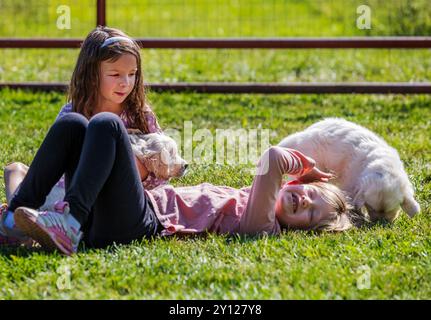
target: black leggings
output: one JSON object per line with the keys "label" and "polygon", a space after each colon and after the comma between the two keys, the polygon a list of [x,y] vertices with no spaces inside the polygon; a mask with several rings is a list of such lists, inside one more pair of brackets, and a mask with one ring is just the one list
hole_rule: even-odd
{"label": "black leggings", "polygon": [[161,227],[149,199],[145,194],[125,126],[117,115],[106,111],[93,116],[89,122],[82,114],[74,113],[67,114],[56,121],[50,129],[30,166],[29,170],[18,191],[11,201],[10,210],[14,211],[19,206],[38,208],[43,204],[49,192],[59,179],[65,173],[66,187],[65,201],[69,202],[71,213],[81,224],[86,244],[92,247],[105,247],[113,243],[128,243],[133,240],[156,235]]}

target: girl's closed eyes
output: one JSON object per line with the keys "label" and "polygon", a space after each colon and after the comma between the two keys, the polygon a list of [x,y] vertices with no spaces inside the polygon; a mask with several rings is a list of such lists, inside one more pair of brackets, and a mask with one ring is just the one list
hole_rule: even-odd
{"label": "girl's closed eyes", "polygon": [[310,216],[309,220],[309,224],[312,225],[312,223],[314,215],[314,211],[312,208],[310,211],[309,218]]}

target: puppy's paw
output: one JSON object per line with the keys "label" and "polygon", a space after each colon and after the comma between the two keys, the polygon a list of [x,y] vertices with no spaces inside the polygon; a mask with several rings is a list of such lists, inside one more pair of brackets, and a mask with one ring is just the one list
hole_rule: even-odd
{"label": "puppy's paw", "polygon": [[401,205],[402,208],[411,218],[420,212],[420,206],[418,202],[414,199],[410,197],[406,197]]}

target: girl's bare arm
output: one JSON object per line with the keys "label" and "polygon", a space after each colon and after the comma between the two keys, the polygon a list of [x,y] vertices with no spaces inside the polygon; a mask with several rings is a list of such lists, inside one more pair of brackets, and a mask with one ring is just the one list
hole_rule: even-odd
{"label": "girl's bare arm", "polygon": [[260,233],[277,234],[280,230],[280,226],[276,220],[275,205],[278,193],[281,188],[282,179],[284,174],[288,174],[292,176],[298,177],[312,170],[315,164],[313,160],[296,150],[274,146],[266,150],[259,160],[257,173],[254,179],[246,209],[241,218],[240,225],[240,234],[262,234]]}

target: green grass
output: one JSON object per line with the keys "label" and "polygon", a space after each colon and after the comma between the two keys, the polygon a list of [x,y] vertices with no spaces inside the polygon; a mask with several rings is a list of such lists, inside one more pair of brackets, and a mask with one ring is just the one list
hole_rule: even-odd
{"label": "green grass", "polygon": [[[398,150],[417,192],[417,198],[423,208],[421,214],[410,220],[405,214],[392,225],[379,224],[341,234],[315,234],[303,232],[287,232],[278,237],[269,237],[257,239],[210,235],[205,238],[175,238],[136,242],[131,245],[114,247],[107,250],[89,250],[84,248],[75,256],[68,258],[55,254],[11,248],[0,249],[0,297],[6,299],[40,298],[151,299],[346,299],[429,299],[431,294],[430,225],[430,203],[429,196],[431,188],[430,163],[431,108],[428,96],[308,95],[301,96],[219,95],[175,94],[150,94],[151,100],[164,128],[182,129],[183,121],[193,119],[193,129],[208,128],[213,132],[217,128],[256,128],[260,125],[273,131],[270,143],[275,143],[288,134],[303,128],[317,120],[327,116],[340,116],[364,125],[381,135]],[[0,164],[4,165],[10,161],[30,162],[65,98],[61,93],[31,93],[3,90],[0,94]],[[193,166],[186,177],[172,181],[174,185],[190,185],[207,182],[238,187],[251,184],[252,174],[242,172],[243,166],[211,165]],[[371,269],[371,288],[362,290],[358,289],[357,282],[364,265]],[[57,284],[65,267],[70,269],[70,289],[59,290]],[[4,199],[3,180],[0,185],[0,197]]]}
{"label": "green grass", "polygon": [[[215,95],[151,93],[150,98],[163,128],[183,129],[183,122],[192,120],[194,129],[207,128],[214,133],[217,128],[271,129],[271,143],[275,144],[288,134],[299,130],[324,117],[339,116],[363,125],[378,133],[397,149],[415,188],[423,212],[411,220],[405,214],[392,225],[378,224],[340,234],[317,234],[302,232],[285,232],[281,236],[255,239],[209,235],[204,238],[174,238],[139,241],[127,246],[117,246],[104,250],[82,250],[71,258],[23,248],[0,248],[0,299],[60,299],[64,298],[133,299],[429,299],[431,295],[431,211],[430,200],[431,182],[431,103],[428,95],[399,96],[394,95]],[[184,5],[183,1],[129,1],[120,6],[108,1],[108,22],[136,37],[161,37],[302,36],[429,35],[431,28],[430,9],[427,1],[263,1],[193,1],[192,5]],[[210,50],[142,50],[146,82],[204,81],[430,81],[431,50]],[[14,160],[29,164],[65,100],[62,93],[38,93],[4,90],[0,92],[0,167]],[[84,37],[94,25],[93,1],[4,1],[0,2],[0,37]],[[0,50],[0,81],[69,81],[78,50],[8,50]],[[251,184],[253,178],[246,165],[192,164],[187,176],[171,181],[176,186],[197,184],[202,182],[239,187]],[[372,29],[367,32],[355,28],[356,6],[367,2],[373,10]],[[58,30],[55,26],[56,8],[60,4],[70,4],[72,12],[72,30]],[[371,283],[370,289],[359,290],[357,283],[364,266],[370,267]],[[70,273],[70,289],[58,286],[67,275],[66,268]],[[0,176],[0,199],[5,200],[3,180]]]}
{"label": "green grass", "polygon": [[[294,36],[358,36],[371,35],[375,36],[416,35],[428,35],[431,31],[431,14],[428,0],[392,0],[388,1],[374,0],[359,1],[355,0],[307,0],[223,0],[219,1],[207,0],[196,1],[172,0],[122,0],[121,2],[107,1],[107,24],[119,28],[136,37],[227,37]],[[0,25],[0,35],[12,37],[84,37],[96,23],[96,7],[94,1],[84,0],[2,0],[0,7],[2,18]],[[357,7],[364,4],[371,8],[371,29],[363,30],[356,28]],[[69,5],[71,16],[71,29],[57,29],[57,20],[61,13],[57,13],[57,8],[61,5]]]}
{"label": "green grass", "polygon": [[[431,81],[431,50],[296,50],[292,51],[278,50],[142,50],[144,76],[146,82],[197,82],[201,81],[262,82],[275,82],[286,83],[302,81],[334,82],[347,81],[375,81],[408,82],[412,81],[425,82]],[[0,63],[0,82],[17,82],[34,81],[51,82],[55,81],[68,82],[70,78],[78,54],[77,50],[54,49],[47,51],[36,49],[5,49],[0,51],[0,55],[3,59]]]}

